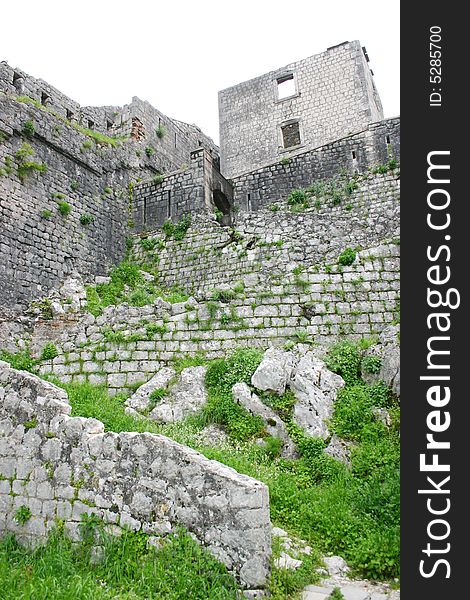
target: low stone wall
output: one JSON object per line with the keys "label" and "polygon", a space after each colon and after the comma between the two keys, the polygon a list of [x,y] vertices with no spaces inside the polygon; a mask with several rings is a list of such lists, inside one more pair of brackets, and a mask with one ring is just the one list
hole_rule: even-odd
{"label": "low stone wall", "polygon": [[[267,279],[261,274],[250,275],[246,278],[246,287],[236,292],[231,300],[193,300],[172,305],[158,298],[153,305],[132,308],[126,304],[108,307],[97,319],[88,313],[68,328],[48,327],[46,339],[53,339],[60,352],[59,356],[42,364],[40,372],[54,374],[66,382],[75,381],[107,385],[112,392],[118,392],[148,380],[162,364],[186,354],[204,353],[208,359],[221,356],[240,346],[265,348],[284,345],[288,341],[306,338],[318,344],[325,344],[344,336],[354,339],[377,335],[398,316],[399,282],[399,245],[389,243],[361,251],[351,266],[331,265],[305,268],[298,274],[294,262],[282,277]],[[40,354],[40,343],[33,339],[33,346]]]}
{"label": "low stone wall", "polygon": [[[165,437],[147,433],[105,433],[103,424],[97,420],[69,416],[71,410],[65,391],[31,374],[13,369],[6,363],[0,361],[0,533],[13,532],[23,541],[37,542],[53,528],[56,519],[61,519],[73,539],[78,539],[82,514],[94,514],[116,529],[123,526],[152,535],[160,535],[170,532],[174,524],[182,524],[236,575],[244,588],[260,588],[264,586],[268,573],[271,541],[268,492],[266,486]],[[20,507],[28,507],[30,516],[22,525],[15,517]]]}

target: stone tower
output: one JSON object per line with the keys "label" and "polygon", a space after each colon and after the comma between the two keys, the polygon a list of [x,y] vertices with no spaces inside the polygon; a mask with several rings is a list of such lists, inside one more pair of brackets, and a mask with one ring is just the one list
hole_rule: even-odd
{"label": "stone tower", "polygon": [[276,162],[297,152],[302,152],[328,143],[364,128],[369,124],[383,119],[382,105],[375,86],[366,51],[357,40],[329,48],[324,52],[286,66],[219,92],[220,143],[221,171],[225,177],[232,178],[270,163]]}

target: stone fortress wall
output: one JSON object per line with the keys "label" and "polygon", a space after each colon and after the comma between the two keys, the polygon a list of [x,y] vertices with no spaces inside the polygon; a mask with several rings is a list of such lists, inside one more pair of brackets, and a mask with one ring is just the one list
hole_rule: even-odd
{"label": "stone fortress wall", "polygon": [[[23,541],[36,544],[47,536],[59,518],[74,541],[80,539],[79,527],[84,514],[93,514],[107,522],[109,532],[117,533],[123,526],[157,537],[170,532],[177,523],[183,525],[237,576],[244,588],[263,588],[268,574],[271,542],[268,490],[264,484],[229,468],[163,436],[147,433],[105,433],[103,424],[95,419],[69,416],[71,410],[67,395],[63,390],[28,373],[14,370],[6,363],[0,361],[0,533],[13,532]],[[27,507],[32,515],[25,525],[21,525],[13,518],[20,507]]]}
{"label": "stone fortress wall", "polygon": [[[365,51],[358,42],[347,42],[308,59],[220,92],[222,171],[217,146],[195,126],[169,118],[136,97],[126,107],[82,107],[42,81],[0,63],[0,304],[1,349],[27,343],[37,358],[47,341],[57,345],[58,356],[41,362],[40,373],[53,375],[64,381],[107,385],[110,393],[129,392],[152,377],[158,368],[181,355],[221,356],[240,346],[267,348],[300,341],[324,344],[343,336],[355,339],[376,335],[397,318],[399,302],[399,119],[384,119]],[[12,531],[26,537],[47,535],[55,517],[63,519],[72,536],[76,536],[81,513],[95,512],[112,527],[126,525],[156,536],[169,531],[175,523],[182,523],[236,574],[244,588],[262,588],[268,575],[270,546],[268,497],[266,487],[163,437],[149,434],[104,433],[102,424],[92,419],[72,418],[65,393],[47,382],[0,364],[0,452],[0,532]],[[89,282],[106,273],[126,255],[126,248],[136,262],[156,267],[161,286],[184,288],[192,297],[172,304],[158,297],[146,306],[110,306],[99,316],[67,309],[50,321],[21,314],[30,300],[41,299],[76,272]],[[355,183],[348,196],[335,203],[328,194],[311,197],[309,206],[293,207],[286,200],[292,190],[332,179]],[[160,229],[168,218],[175,222],[189,214],[193,223],[182,239],[174,240]],[[13,519],[16,509],[28,505],[33,516],[22,529]],[[339,255],[350,247],[355,253],[353,264],[339,265]],[[284,83],[295,86],[285,99],[276,96]],[[142,241],[157,238],[155,246]],[[68,215],[59,209],[68,204]]]}
{"label": "stone fortress wall", "polygon": [[[132,232],[132,190],[129,185],[142,179],[147,180],[167,170],[186,169],[191,162],[191,152],[196,148],[203,148],[217,171],[218,159],[217,147],[197,127],[170,119],[146,103],[134,98],[132,104],[125,107],[83,108],[48,84],[1,62],[0,67],[0,218],[2,226],[0,273],[0,305],[19,309],[31,300],[42,296],[75,271],[87,276],[105,273],[124,256],[126,239]],[[36,167],[26,169],[26,176],[19,177],[20,169],[25,163],[46,169],[42,173]],[[59,203],[70,205],[70,214],[59,213]],[[156,132],[160,125],[164,133],[160,138]],[[27,123],[32,123],[33,130],[24,130]],[[30,155],[20,157],[26,147]]]}
{"label": "stone fortress wall", "polygon": [[[365,177],[346,202],[333,207],[325,201],[323,206],[292,214],[285,202],[277,212],[265,209],[239,215],[235,232],[203,217],[196,220],[182,240],[166,239],[160,231],[151,232],[146,239],[160,239],[162,248],[147,251],[136,237],[132,251],[133,259],[148,265],[157,264],[160,284],[170,287],[183,285],[193,297],[173,305],[158,298],[153,305],[138,307],[124,305],[108,308],[97,319],[87,313],[77,321],[40,322],[32,334],[32,348],[38,356],[45,342],[52,339],[59,350],[59,356],[42,364],[41,371],[58,376],[63,380],[106,384],[112,392],[122,391],[150,378],[157,368],[179,356],[203,353],[208,359],[221,356],[240,346],[257,347],[281,346],[303,334],[320,345],[342,336],[355,339],[377,335],[399,315],[399,180],[395,174],[378,174]],[[357,249],[356,260],[349,266],[338,265],[338,257],[347,247]],[[147,324],[155,325],[159,332],[148,336]]]}
{"label": "stone fortress wall", "polygon": [[287,196],[295,188],[309,187],[313,182],[338,176],[344,173],[366,173],[378,165],[386,164],[392,158],[399,163],[400,157],[400,119],[395,118],[369,124],[365,129],[320,147],[305,151],[300,151],[281,161],[264,166],[236,177],[232,180],[234,205],[240,211],[255,211],[262,207]]}
{"label": "stone fortress wall", "polygon": [[[307,150],[321,146],[350,134],[364,129],[368,124],[383,119],[383,110],[375,86],[365,50],[358,41],[341,43],[318,54],[226,89],[219,92],[220,145],[221,151],[221,173],[228,178],[233,178],[266,164],[276,162],[300,149]],[[288,86],[286,98],[282,88]]]}

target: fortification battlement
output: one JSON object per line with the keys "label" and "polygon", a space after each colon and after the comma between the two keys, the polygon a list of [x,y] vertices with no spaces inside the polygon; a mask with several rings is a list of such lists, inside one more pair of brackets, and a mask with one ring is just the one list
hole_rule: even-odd
{"label": "fortification battlement", "polygon": [[189,162],[190,152],[197,148],[202,147],[208,150],[218,163],[219,150],[216,144],[196,126],[168,117],[149,103],[134,96],[129,104],[122,106],[104,106],[100,107],[82,106],[43,80],[34,78],[21,70],[2,62],[0,66],[0,91],[10,97],[42,108],[76,126],[112,137],[123,136],[135,142],[140,142],[148,153],[152,152],[159,155],[159,169],[163,172],[177,169]]}
{"label": "fortification battlement", "polygon": [[219,104],[221,171],[225,177],[232,178],[246,172],[288,156],[293,152],[321,146],[362,129],[369,124],[383,119],[383,109],[373,78],[373,73],[369,67],[366,49],[356,40],[331,47],[324,52],[290,64],[219,92]]}

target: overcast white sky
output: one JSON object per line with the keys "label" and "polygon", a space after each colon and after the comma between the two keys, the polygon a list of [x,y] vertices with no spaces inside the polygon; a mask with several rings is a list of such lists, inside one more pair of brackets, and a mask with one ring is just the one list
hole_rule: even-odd
{"label": "overcast white sky", "polygon": [[167,115],[199,126],[218,143],[218,116],[217,91],[319,52],[344,41],[358,39],[366,46],[386,117],[399,115],[399,0],[380,2],[376,0],[146,0],[83,0],[74,3],[61,0],[22,0],[17,2],[1,2],[0,59],[48,82],[83,105],[124,105],[135,95],[148,101]]}

